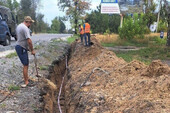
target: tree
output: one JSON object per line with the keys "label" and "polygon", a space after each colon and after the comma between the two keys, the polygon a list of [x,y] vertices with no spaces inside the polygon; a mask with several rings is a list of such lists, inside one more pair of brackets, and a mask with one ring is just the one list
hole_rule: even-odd
{"label": "tree", "polygon": [[133,18],[131,17],[125,18],[123,24],[122,28],[119,28],[119,35],[121,39],[131,40],[136,37],[137,38],[143,38],[145,33],[146,33],[147,29],[148,29],[146,23],[143,18],[144,16],[143,14],[139,15],[138,14],[134,14]]}
{"label": "tree", "polygon": [[85,16],[86,11],[89,10],[90,4],[89,0],[59,0],[58,4],[61,9],[64,10],[66,9],[66,13],[69,18],[71,19],[71,23],[73,23],[73,26],[75,30],[75,34],[77,34],[78,26],[78,21],[82,18],[80,17]]}
{"label": "tree", "polygon": [[7,0],[7,2],[8,6],[11,11],[13,10],[13,7],[12,0]]}
{"label": "tree", "polygon": [[33,27],[34,32],[37,33],[37,29],[36,28],[37,24],[36,17],[37,12],[36,12],[41,0],[31,0],[31,15],[33,19],[34,21],[35,19],[35,24],[34,22],[32,29]]}
{"label": "tree", "polygon": [[144,20],[147,21],[147,27],[148,25],[148,29],[152,23],[153,25],[153,22],[155,22],[157,18],[155,17],[157,17],[154,13],[156,9],[156,5],[157,6],[154,1],[155,0],[144,0],[145,10]]}
{"label": "tree", "polygon": [[20,3],[20,7],[21,5],[20,10],[21,11],[18,11],[19,22],[22,22],[25,15],[26,16],[31,16],[34,21],[35,19],[35,22],[32,26],[31,28],[33,32],[34,31],[36,34],[37,30],[36,28],[37,24],[36,18],[37,16],[37,12],[36,12],[41,0],[21,0]]}
{"label": "tree", "polygon": [[21,11],[23,12],[20,12],[24,15],[22,16],[27,16],[25,15],[30,16],[31,16],[31,4],[32,6],[31,0],[21,0],[20,4],[21,6]]}
{"label": "tree", "polygon": [[87,15],[87,19],[88,19],[91,26],[91,29],[93,33],[106,33],[104,32],[108,31],[115,33],[118,33],[118,28],[120,25],[120,16],[118,15],[113,15],[103,14],[99,13],[101,12],[101,6],[100,6],[96,8],[98,9],[94,11],[93,11],[89,14]]}
{"label": "tree", "polygon": [[6,0],[0,0],[0,5],[5,5],[6,7],[7,2],[6,4]]}
{"label": "tree", "polygon": [[168,15],[168,24],[167,37],[167,46],[170,46],[170,12]]}
{"label": "tree", "polygon": [[16,16],[17,14],[17,13],[19,10],[19,3],[15,0],[7,0],[7,6]]}
{"label": "tree", "polygon": [[43,14],[37,13],[37,10],[41,1],[42,0],[21,0],[19,4],[17,1],[18,0],[0,0],[0,4],[2,4],[7,7],[11,10],[13,14],[17,15],[19,22],[19,23],[23,22],[24,16],[31,16],[35,21],[36,22],[32,25],[31,29],[36,33],[37,32],[46,32],[50,31],[50,28],[48,24],[43,20],[44,16]]}
{"label": "tree", "polygon": [[62,19],[62,18],[59,17],[60,27],[60,33],[64,33],[64,32],[66,28],[66,27]]}
{"label": "tree", "polygon": [[48,23],[44,22],[43,18],[44,20],[44,15],[40,13],[38,13],[36,19],[37,17],[37,24],[36,28],[38,33],[45,33],[51,30],[50,29],[50,28]]}
{"label": "tree", "polygon": [[53,33],[59,33],[60,31],[60,22],[57,17],[56,18],[52,20],[51,31]]}
{"label": "tree", "polygon": [[164,6],[166,10],[167,20],[168,24],[167,37],[167,46],[170,46],[170,3],[166,0],[164,0],[164,5],[166,6]]}

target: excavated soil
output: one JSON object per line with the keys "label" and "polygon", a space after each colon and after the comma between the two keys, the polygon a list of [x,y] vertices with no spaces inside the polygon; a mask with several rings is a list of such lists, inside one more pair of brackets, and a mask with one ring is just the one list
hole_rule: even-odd
{"label": "excavated soil", "polygon": [[[133,61],[129,63],[125,62],[123,59],[119,58],[111,51],[105,49],[98,43],[96,39],[91,40],[95,44],[90,47],[85,47],[79,42],[75,42],[72,46],[71,58],[69,62],[69,67],[70,71],[69,76],[70,78],[67,82],[65,88],[66,105],[66,109],[67,113],[166,113],[170,112],[170,67],[167,65],[161,63],[161,61],[154,61],[148,66],[138,61]],[[94,71],[94,73],[90,72]]]}
{"label": "excavated soil", "polygon": [[170,113],[170,67],[158,60],[153,62],[148,66],[143,63],[136,60],[128,63],[122,59],[117,57],[114,52],[105,49],[99,44],[95,38],[92,39],[93,45],[90,47],[85,47],[78,40],[71,45],[68,66],[68,73],[66,73],[66,69],[65,56],[60,59],[52,64],[48,78],[53,85],[44,85],[44,104],[45,102],[44,111],[46,113],[59,113],[57,104],[57,100],[59,89],[61,85],[62,77],[66,75],[64,83],[64,87],[60,99],[60,104],[62,108],[62,113]]}

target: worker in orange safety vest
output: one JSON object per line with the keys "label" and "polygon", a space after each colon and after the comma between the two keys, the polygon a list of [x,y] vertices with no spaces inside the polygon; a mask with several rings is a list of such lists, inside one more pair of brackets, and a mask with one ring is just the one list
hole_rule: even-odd
{"label": "worker in orange safety vest", "polygon": [[[90,37],[90,23],[89,25],[88,20],[85,20],[85,24],[83,26],[85,35],[84,33],[85,45],[86,46],[90,46],[91,42]],[[88,43],[87,40],[87,36],[88,38]]]}
{"label": "worker in orange safety vest", "polygon": [[82,27],[80,23],[79,25],[79,30],[81,41],[82,44],[83,42],[84,31],[83,26]]}

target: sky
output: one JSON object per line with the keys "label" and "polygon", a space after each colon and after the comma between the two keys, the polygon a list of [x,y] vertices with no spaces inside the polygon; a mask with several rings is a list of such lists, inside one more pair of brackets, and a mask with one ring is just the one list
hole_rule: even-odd
{"label": "sky", "polygon": [[[42,0],[41,3],[40,8],[39,6],[38,12],[39,12],[45,15],[44,17],[44,21],[50,24],[51,26],[51,22],[56,16],[60,16],[61,17],[65,15],[65,13],[59,10],[59,7],[57,6],[58,0]],[[90,0],[92,1],[91,4],[92,4],[91,6],[91,10],[95,10],[99,5],[101,1],[102,0]],[[68,22],[65,23],[67,29],[71,28],[70,23]],[[20,0],[16,0],[19,2],[20,2]],[[169,1],[170,1],[170,0],[167,0]]]}
{"label": "sky", "polygon": [[[42,0],[42,4],[41,2],[42,8],[41,6],[39,12],[40,12],[45,15],[44,20],[45,18],[45,21],[49,23],[50,24],[51,24],[51,20],[52,20],[57,16],[64,16],[65,14],[65,12],[61,11],[60,10],[58,6],[57,7],[58,0]],[[94,9],[92,10],[96,9],[96,7],[100,4],[100,0],[92,0],[92,4],[91,2],[92,6],[91,4],[91,9]],[[66,28],[70,28],[71,27],[69,22],[64,23],[66,24]]]}
{"label": "sky", "polygon": [[[40,8],[39,6],[38,12],[39,12],[45,15],[44,17],[44,21],[50,24],[51,26],[51,21],[57,16],[61,16],[59,17],[65,16],[65,13],[61,11],[60,10],[58,6],[57,7],[58,0],[42,0],[41,3]],[[96,9],[97,6],[99,6],[101,0],[90,0],[92,1],[91,4],[92,4],[91,7],[92,10]],[[66,24],[66,28],[71,28],[70,23],[68,22],[64,23]],[[20,2],[20,0],[16,0],[19,2]]]}

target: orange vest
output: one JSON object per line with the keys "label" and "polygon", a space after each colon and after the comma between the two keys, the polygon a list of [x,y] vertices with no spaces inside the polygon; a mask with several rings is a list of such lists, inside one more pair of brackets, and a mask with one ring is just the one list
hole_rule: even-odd
{"label": "orange vest", "polygon": [[84,34],[84,30],[82,26],[81,25],[81,29],[80,34]]}
{"label": "orange vest", "polygon": [[86,23],[85,24],[85,33],[90,33],[90,24]]}

